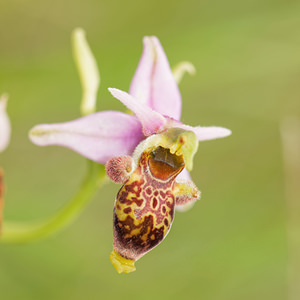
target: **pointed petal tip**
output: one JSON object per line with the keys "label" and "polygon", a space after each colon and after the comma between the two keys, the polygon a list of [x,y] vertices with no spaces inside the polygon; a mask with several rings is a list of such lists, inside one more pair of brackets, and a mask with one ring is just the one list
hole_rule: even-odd
{"label": "pointed petal tip", "polygon": [[115,92],[116,93],[118,93],[119,90],[120,92],[120,90],[115,88],[109,87],[108,90],[114,97]]}
{"label": "pointed petal tip", "polygon": [[30,129],[29,133],[28,131],[28,136],[31,142],[37,145],[42,146],[43,146],[43,144],[39,138],[42,134],[43,136],[43,131],[42,129],[44,125],[37,125]]}
{"label": "pointed petal tip", "polygon": [[56,128],[55,124],[42,124],[34,126],[30,131],[29,130],[28,136],[31,142],[36,145],[41,146],[46,146],[56,144],[53,140],[53,134],[55,134],[55,132],[59,132],[60,131]]}
{"label": "pointed petal tip", "polygon": [[162,48],[160,41],[157,36],[151,35],[149,36],[144,36],[143,41],[144,47],[151,47],[154,55],[156,56],[157,54],[157,50],[159,50],[159,48]]}
{"label": "pointed petal tip", "polygon": [[232,133],[230,129],[225,128],[221,127],[213,126],[206,127],[198,126],[195,127],[183,124],[176,123],[176,126],[186,130],[193,131],[196,135],[199,141],[211,140],[219,138],[223,138],[231,135]]}
{"label": "pointed petal tip", "polygon": [[220,134],[219,138],[220,136],[220,138],[230,136],[232,133],[233,132],[229,129],[221,127],[215,127],[218,128]]}
{"label": "pointed petal tip", "polygon": [[6,108],[7,103],[9,96],[7,93],[3,93],[5,94],[0,95],[0,105],[3,105],[4,108]]}
{"label": "pointed petal tip", "polygon": [[120,101],[129,109],[134,112],[134,113],[141,123],[143,128],[144,135],[149,136],[156,133],[162,129],[166,123],[166,119],[159,113],[153,110],[148,106],[140,101],[139,101],[129,94],[125,92],[115,88],[107,88],[113,96]]}
{"label": "pointed petal tip", "polygon": [[232,134],[232,131],[229,129],[223,127],[211,126],[209,127],[196,127],[196,132],[195,132],[197,136],[199,141],[206,140],[211,140],[215,139],[222,138],[229,136]]}
{"label": "pointed petal tip", "polygon": [[85,30],[83,29],[84,28],[78,27],[74,29],[73,30],[71,34],[71,38],[72,36],[73,42],[74,42],[79,39],[85,38],[86,34]]}
{"label": "pointed petal tip", "polygon": [[154,35],[148,35],[150,36],[145,36],[143,37],[143,41],[144,43],[151,42],[159,42],[159,39]]}

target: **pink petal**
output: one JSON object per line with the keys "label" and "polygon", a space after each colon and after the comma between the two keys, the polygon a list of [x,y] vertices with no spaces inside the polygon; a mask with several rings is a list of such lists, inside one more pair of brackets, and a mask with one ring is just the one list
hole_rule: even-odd
{"label": "pink petal", "polygon": [[143,103],[139,101],[127,93],[123,91],[113,88],[109,88],[109,90],[113,96],[124,104],[128,108],[133,111],[142,124],[145,136],[149,136],[158,132],[163,128],[166,123],[166,119],[159,113],[153,110],[149,107]]}
{"label": "pink petal", "polygon": [[7,147],[9,143],[10,139],[11,131],[10,121],[6,111],[6,109],[8,97],[7,95],[3,95],[1,96],[0,97],[0,152],[4,151]]}
{"label": "pink petal", "polygon": [[193,129],[191,129],[196,135],[199,141],[209,140],[226,137],[230,135],[231,135],[231,130],[227,129],[227,128],[211,126],[209,127],[204,127],[199,126],[195,127],[190,127]]}
{"label": "pink petal", "polygon": [[231,135],[232,131],[226,128],[213,126],[206,127],[198,126],[195,127],[183,124],[180,122],[173,120],[169,119],[167,127],[178,127],[186,130],[193,131],[196,135],[199,141],[211,140],[214,139],[226,137],[230,135]]}
{"label": "pink petal", "polygon": [[112,157],[122,155],[130,155],[138,144],[144,137],[142,131],[141,125],[136,117],[116,111],[105,111],[89,115],[70,122],[54,124],[44,124],[35,126],[30,133],[30,138],[32,142],[40,146],[57,145],[63,146],[69,148],[94,161],[104,164]]}
{"label": "pink petal", "polygon": [[154,35],[150,37],[144,37],[143,41],[144,45],[143,53],[130,87],[130,94],[137,99],[151,107],[154,110],[162,114],[180,121],[181,111],[181,96],[177,84],[173,75],[167,58],[159,41]]}

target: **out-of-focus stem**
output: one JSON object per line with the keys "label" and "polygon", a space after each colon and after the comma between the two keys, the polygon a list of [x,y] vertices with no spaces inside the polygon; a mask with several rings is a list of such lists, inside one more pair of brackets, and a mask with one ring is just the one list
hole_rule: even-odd
{"label": "out-of-focus stem", "polygon": [[[92,199],[93,195],[104,182],[106,178],[104,166],[91,161],[87,161],[87,172],[81,186],[76,194],[56,213],[48,218],[32,222],[4,222],[0,236],[0,243],[26,243],[41,239],[53,234],[59,231],[74,221],[79,215]],[[93,55],[85,37],[84,29],[78,28],[73,31],[72,38],[72,46],[75,60],[78,70],[82,87],[82,93],[81,114],[86,115],[95,112],[97,92],[100,84],[100,76],[96,61]],[[2,112],[2,119],[6,121],[2,127],[7,130],[1,130],[7,135],[2,134],[2,139],[7,138],[7,142],[0,146],[0,152],[7,146],[9,134],[8,118],[5,113],[7,97],[3,95],[0,99],[0,115]],[[3,199],[2,199],[4,187],[2,183],[2,173],[0,168],[0,230],[1,228],[1,219],[3,204]]]}
{"label": "out-of-focus stem", "polygon": [[4,95],[0,95],[0,152],[3,152],[7,147],[10,141],[11,132],[11,128],[10,121],[9,117],[7,113],[7,107],[8,95],[6,94],[2,94]]}
{"label": "out-of-focus stem", "polygon": [[100,75],[96,60],[87,42],[85,35],[85,31],[81,28],[76,28],[72,34],[72,46],[74,57],[75,62],[77,67],[80,79],[82,88],[82,92],[81,111],[82,115],[86,115],[95,112],[96,108],[96,102],[97,94],[100,83]]}
{"label": "out-of-focus stem", "polygon": [[88,204],[92,200],[93,196],[100,186],[104,183],[106,177],[104,166],[88,160],[88,168],[86,176],[80,188],[73,198],[67,203],[56,213],[52,216],[45,219],[33,222],[4,222],[2,232],[0,239],[0,243],[13,244],[26,243],[45,238],[61,230],[74,221]]}
{"label": "out-of-focus stem", "polygon": [[288,300],[300,300],[300,120],[295,117],[291,117],[284,120],[281,125],[281,134],[283,151],[283,155],[285,171],[286,206],[287,208],[287,232],[288,254]]}
{"label": "out-of-focus stem", "polygon": [[4,205],[4,188],[3,171],[1,167],[0,168],[0,234],[1,236],[2,226],[3,209]]}

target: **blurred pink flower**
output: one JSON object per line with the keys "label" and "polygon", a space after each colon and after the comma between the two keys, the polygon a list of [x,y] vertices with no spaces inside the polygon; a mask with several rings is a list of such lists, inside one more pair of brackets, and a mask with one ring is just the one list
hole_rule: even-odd
{"label": "blurred pink flower", "polygon": [[199,141],[208,140],[225,137],[231,134],[231,130],[220,127],[203,127],[199,126],[193,127],[180,123],[181,111],[181,96],[164,51],[158,39],[154,36],[143,38],[144,46],[143,53],[131,84],[129,93],[111,88],[109,90],[113,96],[119,100],[128,108],[134,112],[135,116],[117,111],[104,111],[95,113],[69,122],[52,124],[43,124],[35,126],[30,133],[31,142],[41,146],[58,145],[69,148],[94,161],[104,164],[112,157],[123,155],[131,155],[138,144],[147,137],[173,127],[177,127],[194,132]]}
{"label": "blurred pink flower", "polygon": [[11,132],[10,121],[6,111],[8,96],[4,94],[5,95],[0,96],[0,152],[4,151],[7,147],[9,143],[10,139]]}

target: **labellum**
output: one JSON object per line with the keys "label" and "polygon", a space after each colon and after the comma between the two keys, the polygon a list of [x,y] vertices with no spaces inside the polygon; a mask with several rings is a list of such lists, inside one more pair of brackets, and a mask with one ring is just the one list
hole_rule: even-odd
{"label": "labellum", "polygon": [[[184,153],[182,153],[182,149],[187,140],[182,138],[182,131],[180,136],[176,135],[176,141],[179,141],[173,151],[160,145],[153,147],[141,147],[145,148],[136,163],[137,167],[134,169],[134,162],[128,163],[128,156],[118,157],[112,159],[108,162],[106,167],[108,175],[116,182],[120,182],[119,178],[127,178],[116,197],[113,215],[113,232],[114,236],[113,251],[110,256],[112,263],[116,268],[119,273],[124,272],[128,273],[135,270],[134,262],[140,258],[153,248],[157,246],[167,235],[171,227],[173,221],[176,202],[181,200],[185,201],[198,199],[200,193],[194,185],[190,183],[178,183],[175,178],[185,167]],[[116,168],[117,161],[119,168]]]}

